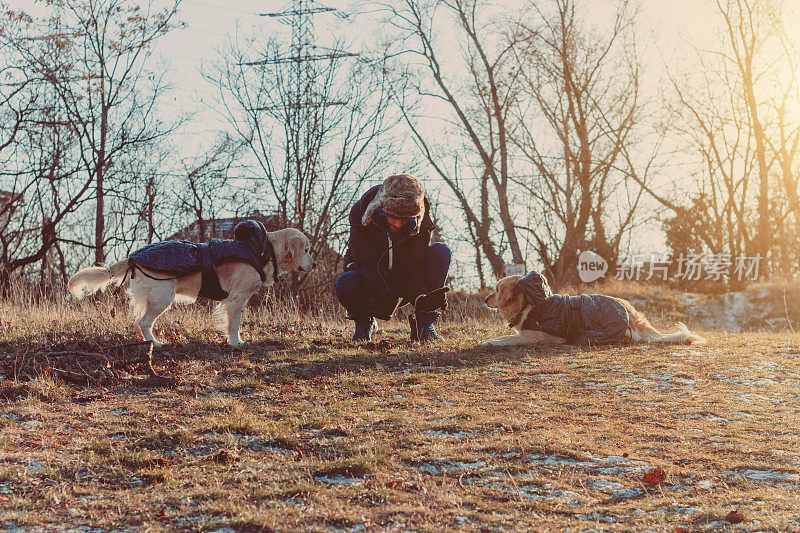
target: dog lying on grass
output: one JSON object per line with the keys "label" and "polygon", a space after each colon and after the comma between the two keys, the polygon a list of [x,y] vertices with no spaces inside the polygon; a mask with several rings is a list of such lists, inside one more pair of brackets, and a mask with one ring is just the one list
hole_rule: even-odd
{"label": "dog lying on grass", "polygon": [[69,292],[78,299],[112,285],[121,285],[130,276],[131,309],[142,339],[161,345],[153,336],[152,327],[157,318],[175,302],[192,304],[199,296],[220,301],[214,313],[220,330],[227,334],[228,343],[235,348],[242,345],[239,330],[243,307],[262,285],[271,285],[280,275],[293,271],[309,272],[316,266],[310,254],[309,240],[301,231],[289,228],[269,233],[258,221],[242,221],[234,229],[234,241],[226,241],[215,239],[206,244],[191,243],[186,241],[168,241],[149,245],[130,255],[128,259],[109,266],[99,266],[82,269],[71,277],[68,284]]}
{"label": "dog lying on grass", "polygon": [[624,299],[594,294],[575,296],[553,294],[545,278],[536,272],[530,272],[525,276],[509,276],[499,281],[494,292],[484,299],[487,306],[498,310],[517,334],[482,341],[480,345],[503,346],[543,343],[571,343],[581,345],[610,344],[620,342],[640,342],[686,344],[707,342],[704,338],[689,331],[684,324],[678,323],[678,332],[663,335],[653,327],[644,315],[635,309],[631,303]]}

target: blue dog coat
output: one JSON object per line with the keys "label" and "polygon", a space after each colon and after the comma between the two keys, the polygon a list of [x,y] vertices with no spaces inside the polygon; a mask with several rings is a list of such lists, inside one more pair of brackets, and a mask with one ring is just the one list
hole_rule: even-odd
{"label": "blue dog coat", "polygon": [[202,282],[199,297],[215,300],[224,300],[229,294],[221,288],[216,267],[224,262],[239,261],[250,264],[260,275],[262,282],[266,280],[264,268],[268,261],[272,260],[274,269],[273,276],[277,282],[277,265],[274,250],[268,238],[266,229],[261,222],[246,219],[234,227],[234,240],[213,239],[206,243],[198,243],[182,240],[177,240],[152,243],[129,255],[129,264],[133,274],[138,267],[163,273],[172,277],[176,277],[202,271]]}
{"label": "blue dog coat", "polygon": [[523,295],[532,308],[521,327],[526,330],[535,330],[566,339],[568,342],[581,345],[592,344],[611,344],[622,340],[629,324],[628,314],[623,305],[613,298],[601,295],[591,294],[572,296],[553,294],[545,278],[535,271],[531,271],[516,283],[516,287]]}

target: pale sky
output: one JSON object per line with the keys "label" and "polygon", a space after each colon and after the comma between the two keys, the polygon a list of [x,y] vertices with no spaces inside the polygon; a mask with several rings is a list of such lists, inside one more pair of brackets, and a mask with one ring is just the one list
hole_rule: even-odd
{"label": "pale sky", "polygon": [[[289,28],[274,19],[259,16],[260,13],[281,11],[290,7],[290,2],[279,0],[182,0],[179,16],[186,24],[186,28],[167,35],[159,43],[157,50],[171,64],[174,92],[171,103],[179,110],[197,113],[196,120],[184,131],[187,136],[204,138],[208,132],[222,125],[216,113],[208,108],[215,89],[199,74],[202,68],[220,60],[219,50],[225,41],[236,34],[247,35],[259,29],[289,36]],[[687,42],[701,41],[708,36],[708,11],[704,0],[641,0],[642,11],[641,26],[637,32],[646,53],[645,62],[652,75],[657,77],[662,68],[662,52],[668,63]],[[368,47],[375,29],[374,20],[362,15],[355,23],[348,23],[328,13],[315,16],[316,33],[319,39],[326,42],[332,32],[343,32],[352,40],[365,42]],[[590,12],[600,20],[608,19],[607,1],[585,0]],[[321,3],[351,14],[353,2],[331,1]]]}
{"label": "pale sky", "polygon": [[[171,99],[165,104],[176,111],[196,114],[195,119],[183,132],[188,143],[190,138],[202,139],[223,125],[218,115],[208,107],[215,90],[201,75],[200,70],[221,59],[218,51],[227,40],[237,34],[245,36],[259,30],[289,37],[289,27],[272,18],[259,16],[263,13],[283,11],[291,6],[291,0],[182,0],[178,17],[187,27],[172,32],[159,40],[155,53],[168,62],[167,68],[172,87]],[[686,42],[698,43],[709,37],[709,0],[638,0],[641,7],[640,27],[637,31],[646,67],[653,78],[658,78],[664,62],[671,64],[686,50]],[[376,31],[375,18],[364,14],[349,22],[330,14],[320,14],[315,17],[316,34],[324,44],[334,32],[346,35],[348,40],[354,42],[354,51],[358,51],[360,41],[369,47]],[[609,18],[608,0],[584,0],[587,12],[601,24]],[[42,6],[34,0],[5,0],[12,9],[22,9],[34,14],[41,12]],[[351,15],[355,10],[353,1],[330,0],[321,3]],[[169,0],[155,0],[156,5],[167,5]],[[521,0],[514,0],[513,4],[519,5]],[[366,2],[358,2],[362,9]]]}

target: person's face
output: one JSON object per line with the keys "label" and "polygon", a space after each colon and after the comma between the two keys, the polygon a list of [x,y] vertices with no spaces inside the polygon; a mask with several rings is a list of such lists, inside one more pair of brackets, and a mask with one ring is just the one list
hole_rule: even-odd
{"label": "person's face", "polygon": [[393,233],[398,233],[396,232],[400,231],[409,221],[396,218],[390,216],[386,216],[385,218],[390,229]]}

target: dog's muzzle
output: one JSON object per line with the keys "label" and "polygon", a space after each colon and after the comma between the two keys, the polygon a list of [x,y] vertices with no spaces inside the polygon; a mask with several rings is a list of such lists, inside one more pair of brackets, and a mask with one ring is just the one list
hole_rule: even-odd
{"label": "dog's muzzle", "polygon": [[302,272],[309,272],[313,271],[316,267],[317,265],[315,261],[313,261],[311,267],[307,270],[302,267],[303,266],[298,266],[297,271]]}

